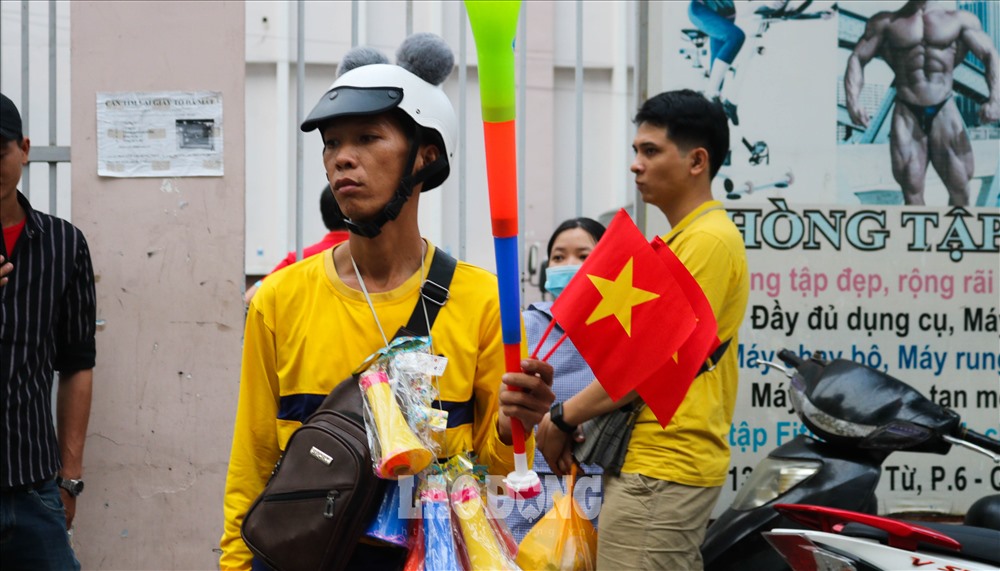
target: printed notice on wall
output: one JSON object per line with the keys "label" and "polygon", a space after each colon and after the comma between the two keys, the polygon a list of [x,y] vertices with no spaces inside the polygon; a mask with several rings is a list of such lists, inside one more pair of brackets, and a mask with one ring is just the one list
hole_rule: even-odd
{"label": "printed notice on wall", "polygon": [[98,93],[96,104],[98,154],[98,175],[111,177],[168,177],[223,176],[222,93],[215,91],[167,91],[163,92],[128,92]]}

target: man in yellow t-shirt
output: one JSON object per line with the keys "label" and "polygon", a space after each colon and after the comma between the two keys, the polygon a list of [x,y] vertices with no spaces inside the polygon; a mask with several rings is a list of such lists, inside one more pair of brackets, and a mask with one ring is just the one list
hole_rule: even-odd
{"label": "man in yellow t-shirt", "polygon": [[[268,277],[254,297],[248,310],[237,415],[225,494],[220,569],[261,569],[240,537],[240,527],[249,506],[261,492],[290,435],[333,388],[370,355],[385,346],[423,300],[420,292],[436,248],[421,237],[418,225],[419,193],[439,186],[447,177],[458,124],[450,101],[438,85],[452,70],[452,53],[440,38],[418,33],[419,42],[404,42],[398,61],[424,63],[413,69],[384,63],[384,56],[366,48],[346,54],[340,75],[300,127],[305,131],[319,130],[323,140],[323,162],[333,193],[351,231],[347,241]],[[528,434],[553,404],[552,367],[536,360],[522,361],[524,373],[505,373],[496,278],[484,270],[459,262],[449,287],[449,296],[429,331],[433,350],[449,360],[438,384],[441,405],[449,412],[444,448],[447,456],[473,450],[491,474],[505,475],[513,469],[511,418],[520,419]],[[397,551],[360,544],[339,548],[354,550],[348,569],[400,569],[404,562]],[[533,437],[526,448],[534,450]]]}
{"label": "man in yellow t-shirt", "polygon": [[[690,90],[664,92],[646,101],[636,115],[637,132],[633,145],[636,156],[631,168],[643,201],[661,209],[672,228],[663,238],[701,286],[717,318],[719,339],[730,344],[714,367],[695,378],[684,400],[666,428],[662,428],[648,407],[644,408],[633,429],[621,474],[604,476],[605,495],[599,522],[597,565],[601,569],[701,570],[700,546],[709,517],[724,482],[729,462],[728,434],[734,410],[738,384],[737,333],[745,313],[749,292],[749,278],[742,235],[727,215],[721,203],[712,199],[711,182],[730,148],[727,118],[719,105]],[[615,409],[638,398],[634,391],[615,404],[596,380],[562,405],[560,418],[546,417],[538,427],[539,449],[558,474],[569,470],[573,429],[585,421]]]}

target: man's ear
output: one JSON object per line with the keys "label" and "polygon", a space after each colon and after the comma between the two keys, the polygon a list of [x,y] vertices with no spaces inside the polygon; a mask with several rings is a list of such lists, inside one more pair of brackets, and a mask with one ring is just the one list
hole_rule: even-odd
{"label": "man's ear", "polygon": [[432,144],[429,144],[424,146],[420,154],[425,166],[432,163],[437,160],[440,154],[440,151],[437,146]]}
{"label": "man's ear", "polygon": [[693,176],[699,176],[704,172],[710,172],[710,164],[708,151],[702,147],[696,147],[689,152],[688,157],[690,168],[690,174]]}
{"label": "man's ear", "polygon": [[30,140],[28,137],[24,137],[19,145],[23,153],[22,165],[27,165],[29,161],[30,147]]}

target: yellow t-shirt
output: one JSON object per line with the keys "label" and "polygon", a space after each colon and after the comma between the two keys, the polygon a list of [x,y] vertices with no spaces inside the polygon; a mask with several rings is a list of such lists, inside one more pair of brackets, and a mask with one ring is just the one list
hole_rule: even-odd
{"label": "yellow t-shirt", "polygon": [[733,339],[715,369],[695,378],[685,399],[666,428],[662,428],[647,406],[640,415],[633,430],[622,471],[692,486],[709,487],[724,484],[730,456],[727,438],[734,411],[738,383],[737,334],[745,313],[749,292],[749,277],[742,235],[728,217],[720,202],[711,200],[690,213],[663,238],[701,286],[716,316],[719,340]]}
{"label": "yellow t-shirt", "polygon": [[[222,569],[249,569],[251,555],[240,537],[240,527],[246,511],[264,487],[275,464],[292,433],[308,415],[310,399],[321,399],[370,355],[385,345],[363,293],[347,286],[336,273],[331,250],[299,262],[268,277],[254,297],[247,314],[237,416],[225,492],[221,565]],[[484,270],[459,261],[449,288],[449,298],[431,327],[433,350],[449,359],[439,382],[440,397],[450,409],[445,452],[447,456],[474,450],[491,474],[505,475],[513,469],[513,450],[498,439],[496,424],[499,391],[504,365],[496,277]],[[419,270],[396,290],[370,294],[380,324],[389,339],[408,321],[418,300],[421,277]],[[423,265],[429,269],[435,248],[429,245]],[[535,449],[532,436],[526,450]]]}

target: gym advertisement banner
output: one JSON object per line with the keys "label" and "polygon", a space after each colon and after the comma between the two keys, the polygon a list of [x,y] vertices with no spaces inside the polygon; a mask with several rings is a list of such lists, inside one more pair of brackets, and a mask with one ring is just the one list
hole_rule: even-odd
{"label": "gym advertisement banner", "polygon": [[[730,118],[732,153],[713,185],[744,235],[752,279],[750,299],[738,346],[741,375],[737,408],[729,439],[733,454],[730,474],[714,515],[726,509],[754,466],[772,450],[807,430],[791,408],[787,377],[762,365],[782,349],[862,362],[907,383],[935,402],[956,411],[968,427],[997,439],[1000,428],[1000,334],[998,330],[1000,299],[1000,79],[988,77],[1000,64],[1000,3],[993,1],[931,2],[918,11],[920,2],[742,1],[693,1],[663,3],[663,53],[650,55],[650,66],[661,66],[663,85],[650,85],[649,92],[688,87],[719,98]],[[1000,468],[983,455],[956,446],[946,455],[895,452],[886,460],[877,493],[880,513],[911,511],[961,514],[981,495],[1000,492]]]}

